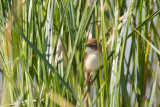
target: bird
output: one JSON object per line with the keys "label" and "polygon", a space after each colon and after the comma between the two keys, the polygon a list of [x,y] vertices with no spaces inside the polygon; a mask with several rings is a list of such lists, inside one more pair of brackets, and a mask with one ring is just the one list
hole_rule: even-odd
{"label": "bird", "polygon": [[[85,53],[84,56],[84,62],[83,69],[84,73],[85,81],[86,86],[87,86],[93,81],[90,78],[92,73],[98,71],[96,70],[103,66],[103,58],[102,47],[101,43],[98,43],[96,39],[91,39],[89,40],[88,41],[86,47]],[[87,95],[84,100],[84,107],[88,107],[88,102]],[[86,87],[85,86],[84,92],[85,94],[85,90],[86,91],[88,87]],[[100,63],[99,60],[99,55],[100,57]]]}
{"label": "bird", "polygon": [[[89,74],[92,72],[94,72],[103,65],[103,59],[102,46],[100,42],[98,47],[98,43],[96,39],[91,39],[89,40],[88,41],[86,47],[84,58],[84,65],[83,70],[85,73],[85,77],[87,81],[88,79],[87,75],[88,77],[88,73]],[[100,63],[99,62],[99,55],[100,57]],[[100,65],[98,64],[102,64]]]}

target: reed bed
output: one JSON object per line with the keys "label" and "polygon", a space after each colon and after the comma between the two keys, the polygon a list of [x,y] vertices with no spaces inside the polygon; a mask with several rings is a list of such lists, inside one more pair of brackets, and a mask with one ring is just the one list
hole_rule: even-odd
{"label": "reed bed", "polygon": [[[160,7],[160,0],[76,0],[0,0],[0,106],[18,106],[59,107],[57,106],[66,107],[83,106],[83,101],[85,97],[89,92],[92,97],[88,97],[89,106],[104,107],[152,107],[156,107],[160,106],[160,68],[159,64],[160,60]],[[85,93],[83,91],[86,85],[84,78],[83,66],[84,56],[88,36],[95,38],[102,44],[104,65],[102,70],[98,69],[95,73],[92,74],[93,84],[90,85]]]}

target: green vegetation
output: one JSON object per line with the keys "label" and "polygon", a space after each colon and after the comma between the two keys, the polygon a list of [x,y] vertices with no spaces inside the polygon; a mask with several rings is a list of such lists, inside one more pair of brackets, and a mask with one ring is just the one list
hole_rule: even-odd
{"label": "green vegetation", "polygon": [[[93,98],[89,98],[89,105],[92,107],[95,103],[97,107],[119,107],[123,106],[128,107],[132,106],[134,107],[139,106],[145,107],[160,106],[160,99],[157,99],[160,95],[156,94],[160,90],[158,81],[158,77],[160,73],[159,60],[160,62],[160,26],[160,0],[77,0],[0,0],[0,106],[46,106],[55,107],[60,106],[65,107],[78,106],[83,106],[83,101],[85,97],[94,86],[95,93]],[[87,41],[88,32],[91,32],[93,38],[95,38],[101,42],[103,49],[104,66],[103,70],[99,69],[97,72],[92,74],[92,79],[95,81],[90,86],[86,92],[84,92],[85,84],[83,69],[83,63],[85,48]]]}

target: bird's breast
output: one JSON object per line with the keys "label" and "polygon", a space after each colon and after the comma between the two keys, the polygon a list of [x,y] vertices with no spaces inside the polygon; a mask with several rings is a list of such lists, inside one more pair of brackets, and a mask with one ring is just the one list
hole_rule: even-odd
{"label": "bird's breast", "polygon": [[[87,72],[92,72],[96,71],[99,67],[99,60],[98,55],[98,51],[93,52],[88,54],[86,59],[85,62],[85,68]],[[101,66],[103,63],[103,59],[101,51],[100,54]]]}

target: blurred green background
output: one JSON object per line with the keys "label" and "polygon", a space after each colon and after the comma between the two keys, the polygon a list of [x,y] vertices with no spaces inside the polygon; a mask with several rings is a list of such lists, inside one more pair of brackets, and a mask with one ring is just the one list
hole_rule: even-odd
{"label": "blurred green background", "polygon": [[[160,58],[160,0],[78,0],[0,0],[0,106],[45,106],[56,107],[60,106],[65,107],[78,106],[83,106],[83,102],[85,95],[89,96],[89,92],[92,97],[88,97],[89,102],[89,106],[104,107],[130,107],[143,106],[156,107],[160,106],[160,68],[159,64]],[[92,77],[95,81],[90,86],[86,92],[84,92],[85,84],[83,69],[84,54],[88,37],[95,38],[101,42],[103,49],[103,54],[104,68],[92,74]],[[106,59],[110,56],[109,60]]]}

